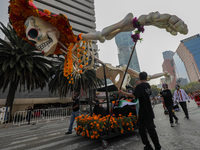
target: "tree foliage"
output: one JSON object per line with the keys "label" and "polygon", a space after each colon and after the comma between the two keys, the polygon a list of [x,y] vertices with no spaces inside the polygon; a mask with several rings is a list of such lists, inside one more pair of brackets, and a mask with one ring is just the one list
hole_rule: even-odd
{"label": "tree foliage", "polygon": [[156,85],[151,85],[152,95],[150,96],[154,97],[158,95],[160,91],[159,87],[158,89]]}
{"label": "tree foliage", "polygon": [[71,77],[74,81],[74,84],[69,83],[70,81],[71,83],[70,78],[68,78],[63,75],[64,59],[63,57],[59,57],[59,62],[53,69],[54,74],[49,84],[49,91],[52,93],[59,93],[60,97],[64,97],[68,94],[73,91],[79,93],[80,93],[82,89],[83,91],[87,92],[88,89],[91,89],[100,87],[102,85],[102,81],[96,77],[96,73],[95,70],[88,70],[83,74],[72,74]]}
{"label": "tree foliage", "polygon": [[190,83],[182,87],[180,87],[186,91],[186,93],[192,93],[196,91],[196,90],[200,90],[200,83],[198,82],[190,82]]}
{"label": "tree foliage", "polygon": [[47,84],[49,80],[50,74],[51,76],[50,71],[52,67],[52,61],[46,57],[45,57],[38,51],[36,51],[35,47],[26,41],[17,36],[16,31],[15,33],[14,29],[9,25],[7,29],[2,23],[0,23],[2,27],[0,27],[0,29],[5,35],[9,41],[10,42],[4,41],[4,40],[0,38],[0,89],[1,89],[3,93],[9,87],[8,93],[5,106],[10,108],[12,112],[12,107],[15,95],[15,93],[19,84],[19,90],[23,89],[27,89],[29,91],[39,88],[43,89]]}

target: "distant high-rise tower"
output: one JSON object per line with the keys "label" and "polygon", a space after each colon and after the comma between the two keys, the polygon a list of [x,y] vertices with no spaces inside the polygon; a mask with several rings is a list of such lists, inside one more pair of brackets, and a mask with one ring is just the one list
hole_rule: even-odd
{"label": "distant high-rise tower", "polygon": [[[200,44],[200,35],[198,34],[193,36],[192,36],[183,40],[181,40],[181,42],[179,46],[176,51],[177,54],[180,58],[184,64],[188,75],[191,82],[196,81],[198,81],[200,78]],[[177,64],[177,68],[179,67]]]}
{"label": "distant high-rise tower", "polygon": [[165,60],[169,59],[169,60],[173,59],[174,52],[172,51],[164,51],[163,54],[163,59]]}
{"label": "distant high-rise tower", "polygon": [[[132,40],[131,36],[132,32],[121,32],[123,33],[119,33],[115,38],[115,41],[117,45],[118,49],[118,54],[119,64],[122,65],[127,65],[133,48],[134,44],[134,42]],[[139,64],[136,50],[135,50],[132,57],[129,67],[139,72],[140,72],[140,68]]]}

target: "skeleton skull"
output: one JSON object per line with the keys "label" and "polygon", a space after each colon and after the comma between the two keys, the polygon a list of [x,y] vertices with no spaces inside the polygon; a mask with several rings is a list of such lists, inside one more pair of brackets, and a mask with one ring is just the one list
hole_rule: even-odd
{"label": "skeleton skull", "polygon": [[60,38],[60,33],[57,28],[53,26],[49,23],[45,21],[38,17],[31,16],[26,20],[25,24],[26,28],[26,36],[29,40],[31,42],[35,45],[37,49],[42,51],[42,53],[46,56],[50,54],[53,54],[56,48],[58,42],[59,36]]}

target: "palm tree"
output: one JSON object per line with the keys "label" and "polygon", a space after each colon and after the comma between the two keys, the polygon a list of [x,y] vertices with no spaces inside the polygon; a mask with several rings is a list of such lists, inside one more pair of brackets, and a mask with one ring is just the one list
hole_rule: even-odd
{"label": "palm tree", "polygon": [[0,29],[5,35],[8,39],[9,43],[0,38],[0,89],[3,93],[9,87],[5,106],[10,108],[10,114],[12,114],[12,108],[16,90],[17,90],[19,84],[19,91],[21,91],[21,89],[27,89],[29,92],[35,89],[39,88],[43,89],[46,85],[49,80],[51,67],[52,67],[52,61],[46,57],[43,56],[40,52],[36,51],[35,47],[30,44],[26,41],[17,36],[16,31],[15,33],[14,29],[9,25],[7,29],[2,23],[0,23],[2,27],[0,27]]}
{"label": "palm tree", "polygon": [[49,90],[51,93],[55,93],[58,92],[60,96],[60,97],[64,97],[68,94],[67,93],[74,91],[75,92],[81,93],[80,92],[82,88],[86,93],[87,91],[87,90],[100,87],[103,84],[101,80],[96,77],[96,73],[95,70],[88,70],[83,74],[73,74],[72,77],[74,80],[74,84],[69,84],[70,79],[69,79],[63,75],[64,59],[63,57],[59,57],[59,64],[53,68],[55,73],[53,77],[49,83]]}

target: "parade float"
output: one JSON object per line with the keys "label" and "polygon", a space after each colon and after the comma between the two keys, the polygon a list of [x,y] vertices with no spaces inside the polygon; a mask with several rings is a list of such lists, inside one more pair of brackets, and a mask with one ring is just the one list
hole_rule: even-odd
{"label": "parade float", "polygon": [[[34,45],[45,56],[52,54],[64,54],[65,59],[63,73],[66,78],[70,79],[70,83],[66,84],[73,84],[75,79],[80,78],[80,74],[84,74],[86,70],[93,69],[95,59],[103,66],[97,67],[96,73],[97,77],[105,80],[105,87],[107,86],[106,82],[106,78],[110,79],[118,89],[125,89],[125,87],[130,80],[130,76],[134,78],[138,78],[139,73],[128,67],[138,40],[141,40],[140,33],[144,32],[144,26],[148,26],[151,25],[162,29],[166,29],[166,31],[173,35],[177,35],[178,32],[182,34],[187,34],[188,31],[187,26],[182,20],[175,15],[165,14],[161,14],[158,12],[152,12],[147,15],[142,15],[138,17],[134,17],[132,13],[127,14],[122,20],[114,24],[104,28],[103,30],[91,33],[85,33],[77,35],[74,34],[67,17],[63,14],[52,14],[48,9],[40,10],[34,5],[32,0],[11,0],[9,8],[9,20],[15,30],[20,37]],[[107,142],[104,139],[135,130],[137,127],[136,123],[138,118],[137,113],[139,108],[135,107],[135,115],[131,111],[126,117],[120,114],[116,117],[113,113],[107,112],[108,116],[94,115],[90,116],[86,115],[82,115],[76,118],[78,127],[76,129],[78,135],[86,136],[91,139],[101,139],[104,148],[108,146]],[[119,32],[134,31],[134,33],[131,37],[135,43],[129,61],[128,65],[119,68],[115,67],[110,64],[106,64],[94,56],[94,52],[92,44],[92,40],[97,40],[102,43],[115,37]],[[171,76],[166,72],[156,74],[148,77],[149,80],[157,77],[164,76],[170,80]],[[106,96],[107,100],[107,105],[109,108],[109,103],[108,96]],[[119,80],[116,81],[116,76],[120,76]],[[136,106],[138,101],[133,104]]]}

